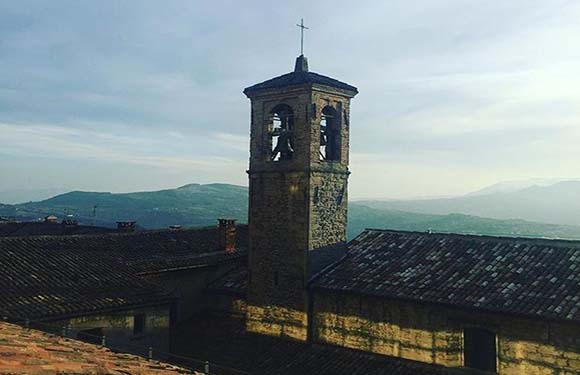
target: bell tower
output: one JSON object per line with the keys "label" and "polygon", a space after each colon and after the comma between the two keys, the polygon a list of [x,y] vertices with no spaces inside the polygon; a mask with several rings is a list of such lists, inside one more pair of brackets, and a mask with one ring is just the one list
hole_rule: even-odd
{"label": "bell tower", "polygon": [[251,101],[251,131],[249,177],[249,276],[247,322],[248,331],[306,341],[308,329],[308,305],[309,257],[318,249],[346,241],[348,164],[349,158],[350,99],[358,93],[357,88],[334,79],[309,71],[306,57],[302,55],[296,59],[294,71],[246,88],[244,92]]}

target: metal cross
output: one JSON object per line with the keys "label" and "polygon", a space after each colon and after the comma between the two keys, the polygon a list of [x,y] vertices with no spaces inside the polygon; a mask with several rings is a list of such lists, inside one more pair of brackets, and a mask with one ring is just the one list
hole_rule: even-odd
{"label": "metal cross", "polygon": [[301,28],[301,55],[303,55],[303,42],[304,30],[309,28],[304,26],[303,21],[303,19],[301,19],[301,24],[297,24],[295,25]]}

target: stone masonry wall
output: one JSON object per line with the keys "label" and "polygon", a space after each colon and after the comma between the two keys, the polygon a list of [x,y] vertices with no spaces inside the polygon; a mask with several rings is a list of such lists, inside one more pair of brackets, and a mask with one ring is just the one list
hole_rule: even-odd
{"label": "stone masonry wall", "polygon": [[370,297],[316,290],[314,300],[314,339],[320,342],[413,360],[453,367],[463,367],[463,329],[472,325],[495,330],[497,337],[498,373],[504,375],[524,374],[529,375],[568,375],[580,373],[580,327],[576,325],[511,317],[497,314],[477,313]]}
{"label": "stone masonry wall", "polygon": [[267,173],[251,176],[251,191],[260,191],[251,194],[250,223],[250,249],[249,264],[250,270],[247,315],[247,326],[249,331],[279,336],[286,336],[303,340],[306,336],[306,315],[305,270],[308,235],[307,175],[295,172],[283,174]]}
{"label": "stone masonry wall", "polygon": [[[326,91],[305,86],[274,89],[252,98],[250,155],[249,250],[249,283],[246,322],[248,331],[303,340],[307,339],[307,318],[308,304],[306,291],[308,250],[346,240],[347,181],[348,175],[348,120],[344,121],[345,126],[341,128],[341,159],[333,162],[321,162],[319,157],[321,116],[324,106],[331,105],[337,107],[340,122],[348,111],[348,97],[343,93]],[[279,104],[291,106],[293,113],[293,142],[294,154],[291,160],[271,161],[270,154],[273,145],[268,134],[272,126],[271,112]]]}
{"label": "stone masonry wall", "polygon": [[346,241],[347,213],[347,192],[348,174],[344,173],[327,173],[315,172],[311,174],[310,183],[312,202],[310,210],[310,241],[309,248],[314,249],[333,244]]}

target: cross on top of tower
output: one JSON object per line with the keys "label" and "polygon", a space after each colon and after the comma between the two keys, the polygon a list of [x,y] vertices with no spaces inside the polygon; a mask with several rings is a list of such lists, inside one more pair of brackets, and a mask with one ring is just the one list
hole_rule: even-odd
{"label": "cross on top of tower", "polygon": [[304,31],[305,29],[309,29],[308,27],[304,26],[303,22],[303,18],[301,18],[301,23],[295,25],[301,28],[301,55],[303,55],[303,49]]}

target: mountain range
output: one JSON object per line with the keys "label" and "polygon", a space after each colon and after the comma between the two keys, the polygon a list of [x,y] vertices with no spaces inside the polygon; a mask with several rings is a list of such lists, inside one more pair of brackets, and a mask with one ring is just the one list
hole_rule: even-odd
{"label": "mountain range", "polygon": [[[580,207],[580,182],[562,182],[549,186],[536,186],[513,192],[500,192],[462,197],[404,201],[359,201],[350,203],[348,235],[352,238],[365,228],[386,228],[402,230],[450,232],[476,234],[565,238],[580,238],[580,226],[560,224],[564,222],[573,222],[579,211],[573,207]],[[190,184],[175,189],[117,194],[102,192],[91,192],[73,191],[44,200],[13,205],[0,205],[0,216],[12,217],[21,220],[36,220],[50,214],[62,217],[68,214],[75,216],[80,223],[113,227],[116,221],[136,220],[139,226],[149,229],[168,227],[170,225],[199,226],[214,225],[219,217],[237,218],[241,223],[247,222],[248,187],[224,184]],[[503,216],[502,220],[482,216],[492,215]],[[551,220],[551,224],[540,223],[545,217]],[[530,216],[539,220],[529,220]],[[474,211],[482,213],[479,217]]]}
{"label": "mountain range", "polygon": [[487,193],[470,194],[463,196],[448,198],[405,200],[375,200],[357,201],[357,203],[378,209],[400,210],[417,213],[445,215],[455,213],[500,219],[519,219],[556,224],[573,225],[580,225],[580,181],[562,181],[551,185],[535,185],[516,190],[508,189]]}

